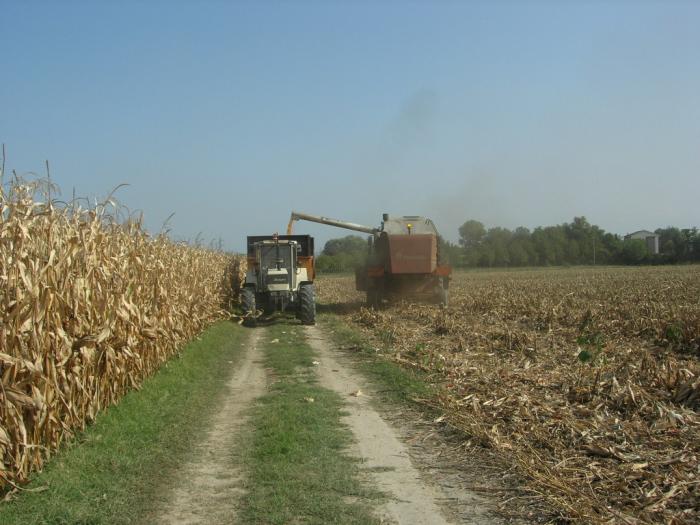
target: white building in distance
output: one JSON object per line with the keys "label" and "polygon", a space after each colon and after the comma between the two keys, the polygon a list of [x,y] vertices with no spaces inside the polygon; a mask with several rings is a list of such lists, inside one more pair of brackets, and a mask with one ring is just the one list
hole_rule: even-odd
{"label": "white building in distance", "polygon": [[659,254],[659,235],[653,232],[645,230],[640,230],[625,236],[625,240],[630,239],[636,239],[645,241],[649,250],[653,254]]}

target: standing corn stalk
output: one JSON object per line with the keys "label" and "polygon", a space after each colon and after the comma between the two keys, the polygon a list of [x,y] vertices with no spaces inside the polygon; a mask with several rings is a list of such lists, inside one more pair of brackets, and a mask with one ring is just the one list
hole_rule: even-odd
{"label": "standing corn stalk", "polygon": [[109,212],[106,204],[85,210],[74,203],[62,206],[40,198],[43,182],[26,183],[16,179],[0,193],[0,451],[0,487],[24,482],[31,471],[38,470],[64,439],[93,419],[99,411],[115,402],[130,389],[137,387],[187,341],[213,321],[222,317],[234,294],[232,273],[238,261],[230,255],[171,242],[165,235],[150,237],[139,220],[118,221],[116,212]]}

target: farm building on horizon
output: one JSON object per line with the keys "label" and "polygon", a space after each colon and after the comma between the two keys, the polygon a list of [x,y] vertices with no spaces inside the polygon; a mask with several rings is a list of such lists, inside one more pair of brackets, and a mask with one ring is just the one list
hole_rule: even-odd
{"label": "farm building on horizon", "polygon": [[625,240],[630,239],[636,239],[645,241],[649,250],[653,254],[659,254],[659,235],[653,232],[645,230],[641,230],[632,233],[625,236]]}

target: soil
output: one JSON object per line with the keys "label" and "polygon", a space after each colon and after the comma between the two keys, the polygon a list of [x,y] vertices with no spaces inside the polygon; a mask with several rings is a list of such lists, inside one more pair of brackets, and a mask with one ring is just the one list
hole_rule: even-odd
{"label": "soil", "polygon": [[190,461],[177,473],[176,480],[156,521],[164,524],[235,523],[236,506],[242,494],[242,482],[241,469],[232,452],[237,450],[247,423],[246,412],[258,397],[266,391],[266,375],[261,363],[261,331],[255,330],[249,340],[245,355],[235,364],[237,368],[228,382],[225,391],[220,399],[221,407],[210,422]]}

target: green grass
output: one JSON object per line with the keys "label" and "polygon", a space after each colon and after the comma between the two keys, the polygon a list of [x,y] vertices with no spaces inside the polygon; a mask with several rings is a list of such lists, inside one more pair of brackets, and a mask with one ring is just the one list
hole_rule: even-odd
{"label": "green grass", "polygon": [[254,409],[252,419],[254,428],[247,457],[247,492],[243,499],[240,517],[244,523],[267,524],[305,523],[312,524],[340,523],[345,524],[359,524],[380,523],[372,514],[372,503],[381,497],[379,493],[363,486],[359,479],[361,474],[358,461],[350,457],[346,451],[352,440],[351,432],[341,421],[343,401],[339,395],[318,385],[313,370],[314,351],[304,342],[302,327],[276,324],[264,332],[265,363],[274,378],[268,394],[261,399]]}
{"label": "green grass", "polygon": [[248,336],[247,331],[230,322],[219,322],[185,347],[180,358],[171,360],[138,391],[127,394],[118,405],[111,407],[97,417],[96,422],[63,449],[48,464],[43,472],[35,476],[27,488],[44,490],[40,492],[23,492],[16,500],[0,505],[0,524],[122,524],[148,521],[147,515],[160,495],[161,484],[179,463],[185,459],[193,444],[200,436],[199,431],[201,424],[216,408],[215,398],[230,374]]}
{"label": "green grass", "polygon": [[402,367],[376,352],[369,343],[367,337],[357,330],[351,327],[342,317],[332,314],[322,314],[320,318],[324,325],[330,328],[332,337],[335,343],[343,347],[351,347],[358,352],[360,358],[355,361],[356,368],[364,375],[376,383],[384,397],[393,402],[414,404],[435,396],[435,388],[430,382],[424,373]]}

